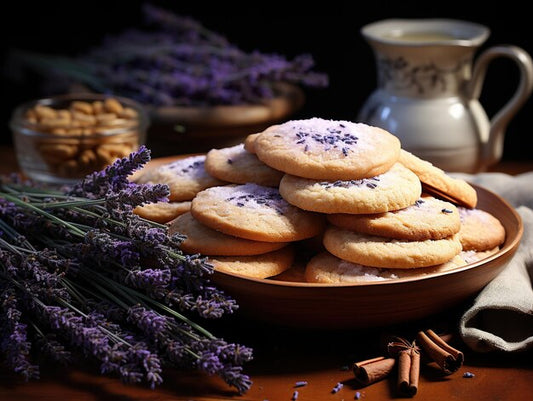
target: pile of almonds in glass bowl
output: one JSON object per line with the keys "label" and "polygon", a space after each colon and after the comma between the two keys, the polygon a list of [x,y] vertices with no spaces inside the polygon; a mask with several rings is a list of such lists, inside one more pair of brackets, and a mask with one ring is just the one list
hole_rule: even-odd
{"label": "pile of almonds in glass bowl", "polygon": [[93,172],[101,170],[117,159],[128,155],[145,142],[149,118],[142,106],[133,100],[120,97],[97,94],[69,94],[31,101],[16,108],[10,121],[17,158],[21,171],[30,178],[39,181],[58,184],[75,182]]}

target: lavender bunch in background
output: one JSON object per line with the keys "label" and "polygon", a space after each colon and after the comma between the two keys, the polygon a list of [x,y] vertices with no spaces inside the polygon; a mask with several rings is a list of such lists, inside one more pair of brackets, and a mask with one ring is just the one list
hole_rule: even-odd
{"label": "lavender bunch in background", "polygon": [[217,337],[193,320],[194,316],[204,319],[218,319],[237,310],[237,303],[209,282],[213,268],[202,255],[185,255],[180,250],[183,235],[168,235],[167,226],[142,219],[132,212],[136,206],[167,199],[169,187],[162,185],[138,185],[128,180],[129,175],[150,160],[150,151],[144,146],[128,157],[118,160],[103,171],[93,173],[75,185],[59,191],[7,179],[0,180],[0,320],[0,354],[8,367],[28,380],[39,377],[38,355],[51,357],[57,362],[70,363],[79,355],[89,356],[100,363],[101,373],[116,375],[127,383],[145,381],[153,388],[163,381],[163,365],[168,364],[184,369],[192,369],[218,375],[242,394],[252,385],[250,379],[243,371],[243,365],[252,359],[252,350],[244,346],[229,343]]}
{"label": "lavender bunch in background", "polygon": [[66,85],[74,83],[89,87],[93,91],[128,97],[150,106],[204,106],[260,103],[276,96],[276,83],[289,83],[306,87],[323,88],[329,84],[327,74],[314,71],[315,62],[310,54],[299,54],[291,60],[280,54],[266,54],[259,51],[245,52],[230,42],[223,36],[206,28],[199,22],[189,17],[174,14],[169,11],[146,3],[142,9],[146,22],[146,28],[132,28],[104,38],[98,47],[91,49],[72,59],[61,57],[51,57],[20,52],[17,57],[24,63],[37,68],[48,75],[48,82],[55,82],[57,92],[67,90]]}

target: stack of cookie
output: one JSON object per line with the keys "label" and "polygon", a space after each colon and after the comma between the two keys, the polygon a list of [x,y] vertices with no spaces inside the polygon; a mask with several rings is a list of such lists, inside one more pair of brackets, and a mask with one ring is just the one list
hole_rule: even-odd
{"label": "stack of cookie", "polygon": [[[482,244],[471,239],[466,223],[478,215],[476,190],[466,182],[453,178],[431,164],[402,149],[399,139],[383,129],[359,123],[312,118],[274,125],[262,132],[249,135],[244,143],[228,148],[211,150],[205,157],[201,172],[215,180],[206,185],[196,187],[188,209],[170,222],[171,231],[183,233],[187,237],[181,246],[184,252],[207,255],[217,270],[236,273],[252,277],[333,283],[383,280],[420,275],[461,266],[498,249],[505,239],[504,227],[493,217],[494,235]],[[174,174],[169,174],[169,166],[163,166],[140,178],[140,182],[172,183],[170,192],[187,192],[173,181],[185,182]],[[297,254],[298,245],[310,239],[314,247],[306,247],[305,255]]]}

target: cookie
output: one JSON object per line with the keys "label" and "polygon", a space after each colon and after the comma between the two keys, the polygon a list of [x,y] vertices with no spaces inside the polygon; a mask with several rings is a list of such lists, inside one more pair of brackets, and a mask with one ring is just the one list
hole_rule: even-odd
{"label": "cookie", "polygon": [[439,239],[448,237],[460,231],[461,223],[457,207],[451,203],[425,194],[410,206],[405,208],[382,213],[366,214],[331,214],[327,215],[328,222],[338,227],[367,234],[392,238],[416,241],[428,239]]}
{"label": "cookie", "polygon": [[238,144],[234,146],[218,149],[212,149],[206,154],[205,167],[206,171],[211,175],[225,182],[238,184],[253,183],[260,185],[277,187],[279,184],[284,173],[268,166],[258,159],[256,155],[245,150],[243,144]]}
{"label": "cookie", "polygon": [[322,252],[310,259],[305,268],[304,275],[306,282],[315,283],[340,284],[375,282],[399,278],[396,274],[389,269],[383,269],[371,267],[349,262],[339,258],[327,252]]}
{"label": "cookie", "polygon": [[298,282],[302,283],[307,281],[306,280],[304,275],[305,271],[305,265],[300,263],[294,263],[290,268],[279,274],[269,278],[272,280],[278,281],[293,282]]}
{"label": "cookie", "polygon": [[245,150],[253,154],[255,154],[256,153],[255,148],[255,139],[259,136],[260,132],[256,133],[247,135],[244,141],[243,145]]}
{"label": "cookie", "polygon": [[182,214],[190,210],[191,205],[191,201],[183,201],[179,202],[159,202],[151,203],[137,207],[132,211],[139,216],[148,220],[163,224],[171,221]]}
{"label": "cookie", "polygon": [[467,264],[474,263],[480,260],[482,260],[498,252],[499,252],[500,248],[499,247],[495,247],[495,248],[484,251],[467,250],[461,251],[460,256]]}
{"label": "cookie", "polygon": [[501,222],[494,216],[488,212],[477,208],[471,209],[459,206],[458,209],[461,222],[461,227],[459,233],[459,237],[464,251],[472,250],[479,251],[484,251],[496,248],[503,244],[506,236],[505,229]]}
{"label": "cookie", "polygon": [[452,177],[443,170],[407,151],[403,149],[400,152],[399,161],[406,167],[414,172],[419,178],[423,185],[425,191],[459,205],[474,208],[477,204],[478,199],[476,189],[466,181],[462,179]]}
{"label": "cookie", "polygon": [[322,232],[325,224],[325,217],[321,214],[305,211],[290,204],[281,197],[277,188],[261,186],[252,183],[238,185],[234,184],[209,188],[198,193],[192,202],[191,213],[201,223],[215,230],[238,237],[257,241],[276,242],[285,242],[296,241],[312,237]]}
{"label": "cookie", "polygon": [[261,279],[278,275],[291,267],[295,258],[295,253],[291,244],[281,248],[282,249],[259,255],[247,256],[220,256],[208,257],[207,261],[213,265],[215,271],[226,273],[236,274],[242,276]]}
{"label": "cookie", "polygon": [[189,211],[173,220],[169,226],[169,233],[180,233],[186,236],[185,240],[181,243],[180,248],[183,251],[192,254],[200,253],[207,256],[212,255],[223,256],[258,255],[280,249],[287,245],[287,242],[278,243],[274,242],[264,242],[249,240],[228,235],[212,229],[202,224],[195,219]]}
{"label": "cookie", "polygon": [[412,241],[393,239],[383,237],[373,236],[339,228],[331,225],[325,230],[323,241],[325,248],[334,255],[344,260],[372,267],[394,268],[403,269],[426,267],[445,263],[461,252],[462,248],[457,234],[447,238],[434,240]]}
{"label": "cookie", "polygon": [[336,213],[378,213],[405,208],[415,203],[420,197],[422,190],[420,181],[414,173],[397,162],[387,171],[375,177],[361,179],[326,181],[299,177],[288,174],[284,175],[279,186],[279,192],[288,202],[302,209],[317,212],[329,214]]}
{"label": "cookie", "polygon": [[456,256],[451,260],[439,265],[414,269],[393,269],[372,267],[346,261],[335,256],[327,252],[323,252],[313,257],[307,264],[305,268],[304,275],[306,281],[312,283],[343,284],[350,284],[378,282],[408,278],[421,278],[430,274],[438,273],[451,270],[466,264],[460,256]]}
{"label": "cookie", "polygon": [[147,170],[142,170],[140,176],[135,180],[139,183],[144,183],[165,184],[169,186],[170,194],[168,198],[171,201],[191,201],[197,193],[202,190],[213,186],[224,185],[226,183],[212,176],[206,171],[204,166],[206,157],[205,155],[193,155],[171,162],[163,164]]}
{"label": "cookie", "polygon": [[269,127],[258,135],[254,142],[254,149],[259,159],[273,168],[295,176],[323,180],[353,180],[377,176],[389,170],[399,157],[400,147],[400,142],[398,138],[387,131],[377,127],[341,120],[330,120],[319,118],[311,118],[300,120],[291,120],[275,126]]}

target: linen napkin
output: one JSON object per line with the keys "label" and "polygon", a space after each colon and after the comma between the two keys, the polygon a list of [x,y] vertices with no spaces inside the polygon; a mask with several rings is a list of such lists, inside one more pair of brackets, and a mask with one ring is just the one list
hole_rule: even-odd
{"label": "linen napkin", "polygon": [[497,276],[480,292],[471,305],[461,317],[459,324],[460,335],[468,347],[478,352],[489,352],[494,351],[515,352],[533,349],[533,187],[533,171],[514,176],[502,173],[481,173],[473,175],[460,173],[454,173],[450,175],[484,187],[498,194],[508,201],[515,208],[522,218],[524,226],[524,233],[520,244],[515,254],[501,273]]}

